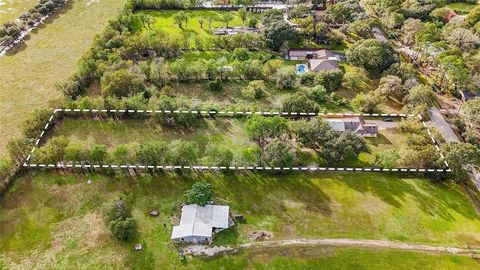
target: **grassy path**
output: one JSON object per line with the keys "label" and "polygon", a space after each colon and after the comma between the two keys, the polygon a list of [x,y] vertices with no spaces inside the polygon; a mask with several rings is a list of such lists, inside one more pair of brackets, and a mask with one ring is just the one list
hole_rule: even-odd
{"label": "grassy path", "polygon": [[110,18],[114,17],[126,1],[120,0],[103,0],[92,2],[88,0],[74,0],[63,9],[49,18],[43,26],[36,32],[32,32],[26,42],[15,48],[16,53],[0,57],[0,76],[1,80],[0,89],[0,154],[4,154],[7,141],[20,134],[20,125],[33,110],[46,106],[50,101],[63,96],[55,87],[56,83],[66,78],[70,73],[74,71],[77,60],[83,54],[90,44],[95,34],[101,31]]}

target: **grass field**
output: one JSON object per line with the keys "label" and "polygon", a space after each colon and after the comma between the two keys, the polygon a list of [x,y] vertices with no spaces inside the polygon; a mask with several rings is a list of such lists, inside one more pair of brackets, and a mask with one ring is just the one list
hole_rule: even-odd
{"label": "grass field", "polygon": [[31,34],[25,43],[18,46],[15,53],[0,58],[0,78],[2,78],[2,91],[0,91],[0,112],[2,116],[0,124],[0,154],[4,154],[7,141],[20,134],[20,125],[34,109],[44,108],[51,100],[62,97],[62,93],[56,90],[55,85],[66,78],[69,74],[75,70],[78,58],[83,54],[90,44],[94,35],[103,29],[107,21],[115,15],[123,5],[125,1],[113,0],[92,1],[88,0],[69,1],[67,6],[47,20],[46,24],[42,25],[38,31]]}
{"label": "grass field", "polygon": [[6,22],[14,20],[18,18],[21,14],[25,12],[32,7],[37,3],[38,3],[38,0],[1,0],[0,3],[0,25]]}
{"label": "grass field", "polygon": [[463,14],[465,14],[467,13],[477,5],[472,3],[458,2],[454,2],[456,3],[450,3],[446,6],[452,9],[456,12]]}
{"label": "grass field", "polygon": [[[425,264],[434,269],[473,269],[474,261],[465,257],[442,256],[396,251],[318,248],[312,250],[301,248],[281,250],[273,249],[247,252],[209,260],[189,259],[187,263],[180,263],[176,250],[169,239],[172,225],[169,218],[179,210],[175,205],[182,201],[182,194],[194,181],[205,180],[214,184],[216,202],[229,204],[234,211],[245,215],[246,222],[218,236],[215,243],[231,245],[248,241],[251,231],[264,230],[272,232],[275,240],[307,237],[314,238],[338,238],[385,239],[416,243],[440,244],[457,246],[480,245],[480,221],[463,192],[455,185],[436,185],[425,179],[421,179],[381,174],[293,174],[283,175],[253,174],[199,174],[139,176],[131,178],[123,177],[108,177],[95,174],[74,174],[37,171],[20,176],[0,206],[0,261],[11,269],[39,268],[138,269],[177,269],[183,266],[187,269],[218,269],[227,264],[233,269],[255,268],[260,269],[291,269],[295,264],[316,269],[321,266],[331,270],[334,264],[340,269],[351,267],[358,269],[413,269]],[[121,195],[132,206],[134,215],[139,224],[139,237],[128,243],[121,243],[113,239],[103,221],[103,211],[108,202]],[[133,243],[144,243],[145,250],[139,254],[133,251]],[[157,208],[161,214],[156,220],[148,216],[148,212]],[[92,179],[92,184],[87,184],[87,179]]]}

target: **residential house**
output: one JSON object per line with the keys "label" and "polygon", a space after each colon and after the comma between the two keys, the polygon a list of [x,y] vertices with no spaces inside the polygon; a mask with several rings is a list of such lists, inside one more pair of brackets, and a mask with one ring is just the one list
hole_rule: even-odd
{"label": "residential house", "polygon": [[362,119],[358,117],[351,118],[328,118],[325,120],[329,123],[333,130],[340,132],[343,132],[347,130],[351,130],[355,133],[364,137],[377,137],[378,129],[377,125],[371,123],[367,123]]}
{"label": "residential house", "polygon": [[342,55],[338,53],[333,52],[327,49],[293,49],[288,51],[288,54],[286,55],[286,59],[291,60],[295,60],[308,61],[308,70],[315,72],[330,70],[335,70],[339,69],[339,63],[341,59]]}
{"label": "residential house", "polygon": [[212,205],[200,206],[195,204],[182,206],[182,210],[180,223],[178,226],[174,226],[171,237],[171,240],[197,244],[198,243],[211,243],[214,234],[220,231],[228,228],[233,224],[229,216],[229,206]]}

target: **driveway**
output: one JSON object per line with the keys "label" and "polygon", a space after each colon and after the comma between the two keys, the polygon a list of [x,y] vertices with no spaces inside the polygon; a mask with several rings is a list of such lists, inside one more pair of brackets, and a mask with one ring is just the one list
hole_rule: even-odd
{"label": "driveway", "polygon": [[432,108],[428,110],[428,114],[431,120],[437,128],[440,133],[444,139],[448,142],[458,142],[460,141],[457,136],[448,123],[441,114],[439,110],[435,108]]}

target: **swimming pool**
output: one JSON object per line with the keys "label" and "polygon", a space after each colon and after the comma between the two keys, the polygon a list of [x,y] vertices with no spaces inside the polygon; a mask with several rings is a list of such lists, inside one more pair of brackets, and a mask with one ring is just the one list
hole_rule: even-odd
{"label": "swimming pool", "polygon": [[306,73],[307,69],[306,65],[302,64],[298,64],[300,65],[297,65],[297,73],[301,74]]}

